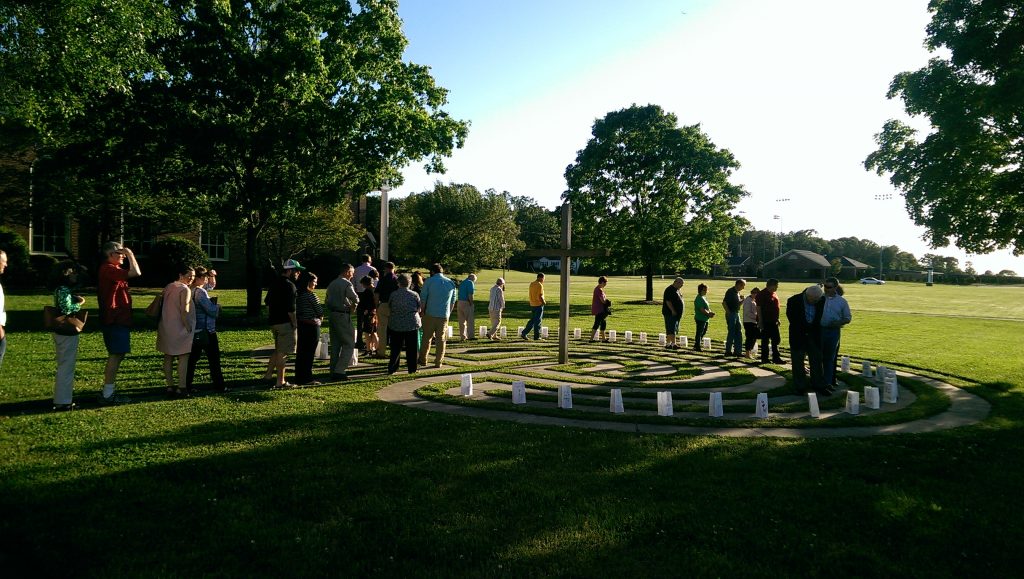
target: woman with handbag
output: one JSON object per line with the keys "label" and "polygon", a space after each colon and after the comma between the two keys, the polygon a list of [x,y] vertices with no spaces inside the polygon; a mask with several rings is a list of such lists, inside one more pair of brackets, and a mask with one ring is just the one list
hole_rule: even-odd
{"label": "woman with handbag", "polygon": [[193,383],[196,365],[205,351],[209,366],[212,388],[217,391],[223,392],[227,391],[222,372],[220,359],[219,342],[216,327],[216,320],[220,313],[220,306],[210,298],[207,288],[209,284],[209,271],[202,266],[195,268],[195,276],[192,283],[192,300],[194,305],[196,318],[196,328],[189,357],[186,378],[186,386],[190,393],[193,389]]}
{"label": "woman with handbag", "polygon": [[[54,389],[54,411],[65,411],[74,409],[73,396],[74,376],[80,338],[79,332],[59,333],[54,327],[53,338],[56,355],[56,375]],[[58,275],[57,286],[54,292],[54,306],[57,316],[71,317],[78,314],[85,302],[84,296],[72,294],[73,288],[77,286],[78,276],[78,265],[69,259],[58,264],[57,269]]]}
{"label": "woman with handbag", "polygon": [[[188,397],[188,392],[186,384],[188,359],[192,349],[196,320],[195,308],[192,302],[190,285],[194,277],[194,270],[188,266],[183,266],[178,271],[178,279],[164,287],[161,313],[157,336],[157,349],[164,354],[164,362],[163,366],[166,383],[166,392],[169,397]],[[173,366],[177,357],[178,377],[175,385]]]}

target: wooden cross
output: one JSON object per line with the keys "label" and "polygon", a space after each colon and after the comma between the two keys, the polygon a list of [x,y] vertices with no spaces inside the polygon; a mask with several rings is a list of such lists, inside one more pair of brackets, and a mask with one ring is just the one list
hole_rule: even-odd
{"label": "wooden cross", "polygon": [[572,215],[570,203],[566,202],[562,207],[562,242],[560,248],[527,250],[523,255],[539,257],[554,255],[560,256],[560,306],[559,329],[559,363],[564,364],[568,362],[568,333],[570,304],[569,297],[570,275],[570,262],[572,257],[607,257],[610,253],[609,249],[593,250],[572,250],[571,245],[571,231]]}

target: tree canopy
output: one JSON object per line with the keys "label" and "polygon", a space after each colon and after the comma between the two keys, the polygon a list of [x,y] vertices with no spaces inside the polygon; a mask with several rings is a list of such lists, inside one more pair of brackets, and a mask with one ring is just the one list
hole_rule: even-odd
{"label": "tree canopy", "polygon": [[656,267],[678,267],[709,268],[725,255],[730,235],[739,231],[739,224],[730,212],[745,192],[728,180],[739,164],[728,150],[716,147],[698,125],[679,127],[676,116],[656,105],[634,106],[609,113],[593,125],[592,137],[564,173],[568,187],[562,198],[572,203],[574,246],[611,249],[611,262],[620,267],[641,267],[647,277],[646,300],[653,300],[653,274]]}
{"label": "tree canopy", "polygon": [[491,190],[481,193],[476,187],[466,184],[444,184],[437,182],[433,190],[411,195],[397,203],[392,211],[390,230],[394,254],[407,262],[425,263],[441,263],[447,270],[457,273],[472,272],[484,267],[501,267],[510,256],[524,247],[507,196]]}
{"label": "tree canopy", "polygon": [[[259,312],[262,264],[259,239],[268,230],[277,234],[316,207],[333,207],[351,197],[401,180],[400,170],[410,162],[423,161],[431,171],[443,171],[442,159],[463,143],[469,127],[444,112],[448,91],[436,85],[427,67],[402,60],[406,44],[395,0],[336,1],[332,0],[149,0],[144,2],[73,0],[52,11],[17,1],[0,22],[0,71],[17,70],[18,91],[1,102],[14,127],[29,127],[54,138],[34,138],[63,184],[37,190],[52,192],[48,206],[72,206],[84,214],[107,215],[127,206],[135,216],[163,211],[167,217],[183,216],[235,226],[246,236],[248,313]],[[61,74],[49,74],[50,56],[64,43],[76,52],[67,62],[85,60],[80,70],[68,64]],[[75,35],[93,29],[94,12],[104,12],[97,48]],[[36,91],[48,96],[24,103]],[[72,23],[61,27],[65,15]]]}
{"label": "tree canopy", "polygon": [[1024,107],[1024,10],[1017,0],[932,0],[928,7],[933,16],[927,28],[927,47],[943,54],[934,56],[924,68],[895,76],[887,96],[902,99],[908,114],[926,119],[932,128],[923,138],[905,122],[890,119],[876,137],[878,149],[866,158],[865,167],[880,174],[888,174],[893,185],[904,192],[908,211],[916,223],[927,228],[928,240],[933,247],[947,246],[951,237],[959,247],[973,253],[988,253],[996,249],[1011,248],[1017,256],[1024,252]]}

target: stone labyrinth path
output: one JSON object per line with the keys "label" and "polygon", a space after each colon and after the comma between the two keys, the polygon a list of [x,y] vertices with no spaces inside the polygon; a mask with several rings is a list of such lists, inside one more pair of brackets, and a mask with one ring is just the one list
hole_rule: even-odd
{"label": "stone labyrinth path", "polygon": [[[438,370],[431,364],[412,375],[405,374],[404,364],[394,378],[409,376],[378,391],[381,400],[423,410],[522,423],[633,432],[732,436],[811,437],[855,437],[937,431],[975,424],[987,417],[991,406],[981,398],[936,379],[900,371],[896,373],[899,397],[895,403],[881,402],[878,410],[867,407],[865,387],[877,387],[881,396],[883,385],[861,374],[862,360],[852,360],[850,373],[839,373],[840,387],[832,396],[818,395],[819,417],[811,417],[809,397],[796,395],[787,381],[788,368],[777,366],[764,367],[724,357],[720,344],[708,351],[671,350],[652,344],[625,343],[620,336],[616,343],[569,340],[570,364],[558,365],[556,337],[536,342],[513,338],[498,342],[485,339],[449,342],[444,365]],[[659,392],[671,392],[672,416],[658,415]],[[709,417],[709,396],[721,392],[723,417]],[[559,385],[571,388],[571,408],[559,408]],[[758,393],[768,395],[767,419],[756,417]],[[513,404],[513,382],[525,385],[525,403]],[[611,413],[612,389],[621,390],[622,413]],[[859,412],[854,414],[848,406],[848,392],[858,392]],[[464,374],[472,375],[472,393],[464,396],[462,380]]]}

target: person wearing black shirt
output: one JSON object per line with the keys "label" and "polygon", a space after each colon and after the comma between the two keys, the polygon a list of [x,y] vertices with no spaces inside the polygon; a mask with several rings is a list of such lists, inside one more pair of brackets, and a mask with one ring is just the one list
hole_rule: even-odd
{"label": "person wearing black shirt", "polygon": [[294,281],[304,269],[297,260],[289,259],[284,263],[282,273],[269,287],[265,300],[269,313],[268,318],[274,338],[275,349],[269,361],[264,380],[273,381],[276,388],[288,388],[293,386],[285,381],[285,368],[288,355],[296,352],[297,336],[296,299],[297,291]]}
{"label": "person wearing black shirt", "polygon": [[725,293],[722,304],[725,311],[725,317],[727,325],[727,338],[725,344],[725,355],[739,358],[742,354],[742,345],[743,339],[740,313],[743,297],[740,293],[745,287],[745,280],[737,278],[733,287],[728,289]]}
{"label": "person wearing black shirt", "polygon": [[[827,396],[834,392],[829,385],[824,384],[821,345],[821,321],[824,303],[823,297],[824,293],[819,285],[811,285],[799,294],[794,295],[787,300],[786,314],[789,325],[789,340],[794,389],[797,394],[804,394],[810,389]],[[810,379],[809,384],[804,365],[805,357],[810,367]]]}
{"label": "person wearing black shirt", "polygon": [[378,329],[380,345],[377,356],[380,357],[386,357],[386,347],[388,343],[388,325],[390,314],[390,306],[389,302],[390,294],[398,288],[397,278],[394,272],[395,264],[389,261],[382,264],[381,274],[378,282],[374,290],[377,302],[377,307]]}
{"label": "person wearing black shirt", "polygon": [[663,302],[662,313],[665,322],[666,336],[666,349],[678,349],[676,342],[676,335],[678,331],[679,323],[684,312],[684,305],[679,290],[684,284],[684,280],[680,277],[676,277],[672,284],[665,289],[663,295]]}

